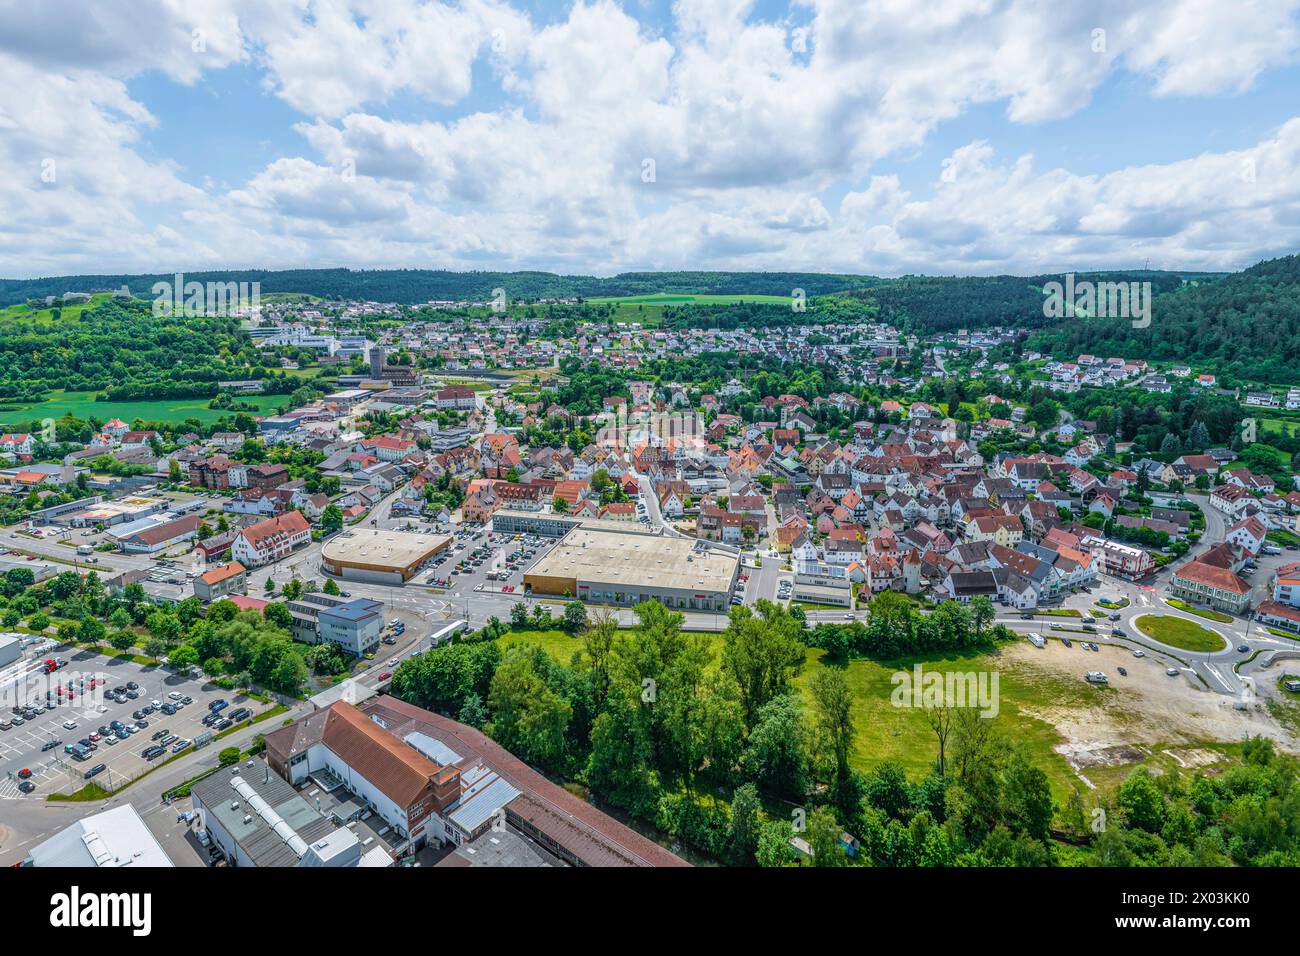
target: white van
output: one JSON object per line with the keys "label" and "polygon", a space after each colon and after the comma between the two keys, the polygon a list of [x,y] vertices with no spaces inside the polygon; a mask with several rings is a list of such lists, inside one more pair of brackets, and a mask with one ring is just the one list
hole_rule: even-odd
{"label": "white van", "polygon": [[1104,672],[1096,671],[1090,671],[1085,674],[1085,680],[1090,683],[1100,685],[1108,684],[1108,677]]}

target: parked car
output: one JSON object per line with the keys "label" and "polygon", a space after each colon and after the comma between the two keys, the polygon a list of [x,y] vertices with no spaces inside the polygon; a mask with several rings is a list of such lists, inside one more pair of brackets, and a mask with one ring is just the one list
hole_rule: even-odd
{"label": "parked car", "polygon": [[83,778],[88,780],[101,773],[106,769],[106,764],[101,763],[96,765],[89,769],[83,774]]}

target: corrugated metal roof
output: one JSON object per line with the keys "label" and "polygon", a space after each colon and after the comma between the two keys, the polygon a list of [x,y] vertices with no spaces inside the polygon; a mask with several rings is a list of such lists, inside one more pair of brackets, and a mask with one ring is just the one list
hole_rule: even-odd
{"label": "corrugated metal roof", "polygon": [[441,741],[421,732],[416,731],[408,734],[403,738],[407,743],[433,761],[444,766],[453,765],[461,760],[461,756]]}
{"label": "corrugated metal roof", "polygon": [[487,786],[470,796],[467,801],[463,796],[461,805],[449,815],[449,819],[468,833],[473,833],[477,828],[490,819],[506,804],[519,795],[520,791],[503,778],[493,775],[494,779]]}

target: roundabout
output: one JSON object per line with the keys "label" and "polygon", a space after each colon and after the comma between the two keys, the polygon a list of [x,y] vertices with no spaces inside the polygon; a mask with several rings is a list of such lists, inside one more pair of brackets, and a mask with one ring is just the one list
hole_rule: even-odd
{"label": "roundabout", "polygon": [[1153,614],[1148,613],[1137,616],[1133,622],[1136,629],[1147,638],[1167,647],[1196,653],[1213,654],[1227,650],[1230,645],[1227,639],[1217,631],[1180,616]]}

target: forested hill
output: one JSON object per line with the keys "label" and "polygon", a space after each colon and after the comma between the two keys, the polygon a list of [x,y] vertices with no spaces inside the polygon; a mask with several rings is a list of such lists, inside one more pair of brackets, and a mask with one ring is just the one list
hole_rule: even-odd
{"label": "forested hill", "polygon": [[1155,297],[1150,327],[1136,330],[1127,320],[1076,319],[1031,337],[1029,346],[1061,355],[1076,355],[1082,352],[1180,362],[1208,367],[1220,376],[1278,384],[1300,384],[1300,256],[1295,255],[1263,262],[1211,282],[1190,282],[1169,293]]}
{"label": "forested hill", "polygon": [[[905,327],[920,334],[1000,326],[1030,328],[1054,324],[1058,321],[1044,316],[1044,287],[1050,282],[1063,283],[1064,275],[1058,273],[1038,276],[945,277],[909,276],[883,281],[869,288],[848,292],[846,297],[877,305],[881,321]],[[1075,279],[1096,282],[1151,282],[1153,294],[1175,290],[1189,279],[1204,277],[1206,273],[1179,273],[1137,270],[1130,272],[1078,272]]]}
{"label": "forested hill", "polygon": [[[375,270],[321,269],[313,270],[235,270],[184,273],[186,281],[213,282],[259,282],[261,294],[302,293],[330,299],[346,299],[415,304],[433,300],[486,301],[501,287],[511,299],[626,296],[660,293],[732,295],[790,295],[798,287],[811,296],[864,288],[886,280],[870,276],[789,272],[649,272],[627,273],[611,277],[567,276],[544,272],[458,272],[439,270]],[[0,306],[74,292],[102,291],[127,285],[136,296],[147,297],[154,282],[174,280],[171,274],[129,275],[81,275],[22,280],[0,279]]]}

